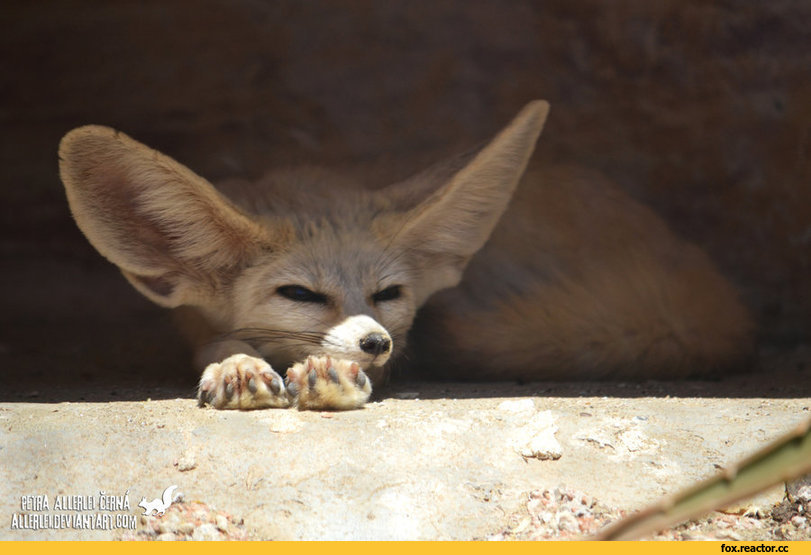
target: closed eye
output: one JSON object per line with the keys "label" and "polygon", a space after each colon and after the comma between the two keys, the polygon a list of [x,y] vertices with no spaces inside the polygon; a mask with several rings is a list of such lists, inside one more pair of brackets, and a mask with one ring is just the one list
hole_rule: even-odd
{"label": "closed eye", "polygon": [[399,285],[393,285],[377,292],[372,295],[372,300],[375,304],[388,301],[394,300],[400,298],[402,294],[402,287]]}
{"label": "closed eye", "polygon": [[298,302],[302,302],[322,304],[326,304],[328,299],[326,295],[315,292],[305,287],[298,285],[287,285],[278,287],[277,292],[285,298]]}

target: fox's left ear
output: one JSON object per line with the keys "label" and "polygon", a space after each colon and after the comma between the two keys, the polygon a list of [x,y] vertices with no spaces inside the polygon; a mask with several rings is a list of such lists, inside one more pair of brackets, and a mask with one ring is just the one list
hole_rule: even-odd
{"label": "fox's left ear", "polygon": [[404,221],[394,239],[396,244],[419,257],[420,268],[423,273],[422,290],[414,292],[419,306],[433,292],[458,284],[464,269],[470,259],[486,242],[506,208],[534,150],[537,139],[544,125],[549,109],[547,101],[538,100],[530,103],[493,139],[443,185],[426,199],[403,215]]}

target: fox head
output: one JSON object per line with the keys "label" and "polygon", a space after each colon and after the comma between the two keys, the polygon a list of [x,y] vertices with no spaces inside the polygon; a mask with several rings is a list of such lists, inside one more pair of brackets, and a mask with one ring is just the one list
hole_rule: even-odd
{"label": "fox head", "polygon": [[532,153],[548,111],[548,103],[536,100],[525,107],[505,129],[478,151],[429,170],[406,181],[371,191],[337,185],[314,171],[276,173],[249,187],[234,181],[219,190],[181,164],[108,127],[84,126],[67,133],[59,146],[60,172],[73,216],[81,230],[98,251],[116,265],[135,288],[156,303],[167,307],[194,306],[224,338],[250,343],[277,369],[317,353],[358,361],[375,382],[382,377],[385,363],[403,351],[407,334],[418,308],[436,291],[457,285],[469,260],[484,245],[508,203]]}

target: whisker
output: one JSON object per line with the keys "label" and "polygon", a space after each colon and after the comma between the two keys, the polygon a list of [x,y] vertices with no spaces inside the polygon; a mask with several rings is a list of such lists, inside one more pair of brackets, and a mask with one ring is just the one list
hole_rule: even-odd
{"label": "whisker", "polygon": [[256,327],[258,328],[241,328],[224,333],[217,337],[215,341],[224,341],[232,339],[248,342],[252,342],[261,341],[266,342],[295,340],[303,344],[319,344],[323,342],[325,334],[321,332],[311,331],[290,331]]}

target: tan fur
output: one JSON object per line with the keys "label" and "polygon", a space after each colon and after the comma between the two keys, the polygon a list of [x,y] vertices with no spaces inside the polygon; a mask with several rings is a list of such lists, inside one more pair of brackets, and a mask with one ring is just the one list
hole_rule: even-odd
{"label": "tan fur", "polygon": [[415,325],[415,352],[431,354],[431,360],[449,376],[512,377],[524,379],[671,378],[710,373],[743,363],[750,351],[752,323],[731,285],[720,276],[707,256],[696,247],[677,238],[657,216],[598,175],[566,167],[528,173],[512,205],[484,249],[473,259],[460,286],[440,293],[428,301]]}
{"label": "tan fur", "polygon": [[[258,183],[227,182],[219,190],[176,162],[107,127],[85,126],[67,134],[60,145],[60,170],[74,217],[92,244],[119,268],[137,289],[162,306],[179,307],[205,322],[194,327],[199,344],[197,361],[208,377],[201,381],[201,400],[223,409],[252,403],[228,396],[225,380],[240,380],[237,389],[247,387],[249,379],[224,361],[236,353],[249,356],[258,370],[262,357],[280,370],[313,356],[341,356],[340,369],[357,362],[376,384],[386,378],[390,360],[401,363],[410,331],[410,361],[427,372],[464,378],[521,379],[620,377],[672,377],[715,370],[739,362],[747,352],[751,323],[735,293],[700,250],[676,238],[653,213],[599,177],[566,168],[527,173],[506,214],[549,110],[545,101],[532,102],[485,147],[384,189],[372,190],[313,171],[271,173]],[[352,337],[347,317],[368,315],[363,333],[393,344],[386,353],[368,352],[351,343],[339,346],[314,339],[336,329],[337,338]],[[357,390],[320,408],[345,408],[363,403],[365,392]],[[288,285],[317,294],[317,301],[291,301]],[[327,367],[319,369],[315,391],[327,390]]]}

